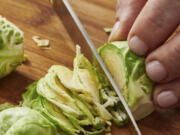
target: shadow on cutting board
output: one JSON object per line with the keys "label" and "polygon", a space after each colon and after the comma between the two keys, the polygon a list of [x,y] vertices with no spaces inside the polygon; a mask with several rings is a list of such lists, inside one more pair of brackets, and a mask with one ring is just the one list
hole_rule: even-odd
{"label": "shadow on cutting board", "polygon": [[26,77],[22,74],[17,71],[15,71],[13,72],[9,75],[2,79],[0,79],[0,103],[9,102],[15,104],[16,104],[21,100],[21,96],[24,91],[25,91],[27,86],[32,82],[34,81]]}

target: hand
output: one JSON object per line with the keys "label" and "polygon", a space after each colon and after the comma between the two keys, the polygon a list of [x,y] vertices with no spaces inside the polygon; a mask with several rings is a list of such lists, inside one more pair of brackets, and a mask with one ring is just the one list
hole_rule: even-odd
{"label": "hand", "polygon": [[146,69],[148,76],[154,81],[158,84],[156,85],[153,99],[155,104],[159,107],[164,108],[172,108],[180,106],[180,33],[178,33],[171,39],[167,41],[171,34],[173,33],[180,23],[180,0],[118,0],[117,6],[117,10],[116,21],[111,34],[108,41],[123,40],[128,40],[129,46],[133,52],[139,55],[147,56],[146,61]]}

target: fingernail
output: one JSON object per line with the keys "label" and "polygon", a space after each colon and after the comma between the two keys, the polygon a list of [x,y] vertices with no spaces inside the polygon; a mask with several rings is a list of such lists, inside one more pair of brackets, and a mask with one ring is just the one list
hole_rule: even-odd
{"label": "fingernail", "polygon": [[120,21],[117,21],[114,25],[111,33],[108,40],[109,42],[114,41],[118,38],[118,35],[119,31],[118,33],[120,25]]}
{"label": "fingernail", "polygon": [[174,105],[178,102],[178,99],[175,94],[172,90],[167,90],[169,91],[164,91],[160,93],[157,97],[157,101],[159,106],[165,108],[170,107]]}
{"label": "fingernail", "polygon": [[138,37],[137,36],[133,36],[130,40],[129,42],[129,46],[133,52],[139,55],[145,55],[147,53],[148,49],[147,45]]}
{"label": "fingernail", "polygon": [[167,72],[164,66],[158,61],[153,61],[149,63],[148,63],[146,67],[146,71],[149,77],[153,80],[157,82],[164,80],[167,75]]}

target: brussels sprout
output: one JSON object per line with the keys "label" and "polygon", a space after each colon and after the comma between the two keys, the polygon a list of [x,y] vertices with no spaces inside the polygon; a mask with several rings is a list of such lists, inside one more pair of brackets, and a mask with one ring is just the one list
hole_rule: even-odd
{"label": "brussels sprout", "polygon": [[13,24],[12,23],[8,21],[4,18],[0,16],[0,78],[1,78],[7,75],[13,71],[16,67],[22,63],[24,59],[23,52],[23,43],[22,45],[23,39],[23,34],[21,30]]}
{"label": "brussels sprout", "polygon": [[96,74],[94,72],[92,64],[88,61],[88,59],[81,54],[79,45],[77,47],[76,56],[74,60],[74,69],[73,71],[63,66],[59,66],[55,65],[50,68],[49,71],[49,72],[53,72],[57,74],[58,77],[62,84],[72,92],[76,93],[80,97],[89,104],[93,105],[93,107],[97,113],[98,113],[102,120],[110,120],[112,119],[112,115],[106,109],[103,105],[101,105],[99,93],[100,93],[99,90],[100,85],[97,80]]}
{"label": "brussels sprout", "polygon": [[56,127],[49,121],[46,118],[36,111],[25,107],[14,107],[0,112],[0,135],[43,135],[64,135],[59,132],[58,134]]}
{"label": "brussels sprout", "polygon": [[130,50],[126,41],[121,41],[123,42],[115,42],[106,44],[99,49],[99,53],[101,56],[104,62],[111,73],[117,84],[120,90],[128,104],[136,120],[142,119],[148,115],[153,112],[154,109],[153,104],[150,98],[151,98],[151,94],[153,89],[153,83],[147,76],[145,71],[145,67],[144,58],[137,56],[132,52]]}
{"label": "brussels sprout", "polygon": [[112,117],[112,119],[117,126],[122,126],[126,124],[129,120],[129,119],[123,106],[121,103],[119,98],[116,93],[113,89],[107,78],[103,72],[100,68],[96,61],[97,60],[95,60],[93,65],[96,76],[98,81],[100,85],[100,96],[101,104],[111,113]]}
{"label": "brussels sprout", "polygon": [[[77,94],[70,91],[62,85],[57,76],[54,72],[49,72],[45,77],[40,79],[37,84],[37,93],[46,99],[52,104],[59,108],[59,109],[66,118],[67,120],[71,121],[71,122],[73,126],[77,131],[82,132],[85,134],[91,134],[95,135],[98,133],[103,131],[103,122],[101,127],[97,126],[97,119],[95,122],[96,116],[95,118],[94,114],[91,109],[90,105],[86,104],[86,102],[77,95]],[[93,128],[92,129],[92,131],[90,128],[90,131],[83,129],[88,126]],[[98,125],[100,125],[101,121],[99,121]]]}
{"label": "brussels sprout", "polygon": [[36,110],[42,114],[44,116],[50,121],[54,124],[56,125],[56,127],[65,133],[69,134],[70,135],[77,135],[76,132],[78,133],[77,129],[76,131],[75,129],[71,123],[62,113],[60,109],[55,105],[51,103],[44,98],[38,95],[37,91],[37,86],[38,80],[27,87],[27,91],[23,94],[23,99],[22,106],[32,108],[30,109]]}
{"label": "brussels sprout", "polygon": [[[64,111],[64,112],[74,116],[75,117],[83,117],[84,114],[82,113],[76,104],[74,99],[72,97],[71,100],[66,100],[61,94],[57,93],[51,88],[49,87],[44,78],[42,78],[38,83],[37,88],[37,92],[42,96],[46,98],[47,100],[56,105]],[[68,93],[67,95],[69,96]],[[63,91],[62,89],[61,91]]]}

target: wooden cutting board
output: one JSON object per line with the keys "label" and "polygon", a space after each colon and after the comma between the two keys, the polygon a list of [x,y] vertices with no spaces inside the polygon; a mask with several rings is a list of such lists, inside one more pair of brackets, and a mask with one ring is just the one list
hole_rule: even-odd
{"label": "wooden cutting board", "polygon": [[[14,103],[18,103],[21,99],[21,94],[25,91],[25,87],[29,84],[35,80],[40,79],[44,75],[45,75],[49,67],[54,64],[61,64],[72,68],[73,59],[75,55],[75,48],[72,36],[76,36],[80,33],[75,33],[72,29],[70,32],[71,36],[68,35],[69,30],[68,32],[65,28],[62,22],[58,18],[54,11],[52,10],[51,6],[47,0],[0,0],[0,14],[17,25],[21,29],[24,31],[25,38],[24,41],[25,54],[29,55],[28,56],[28,62],[17,68],[17,70],[10,75],[0,80],[0,103],[7,101]],[[115,12],[115,8],[116,0],[71,0],[71,3],[84,25],[88,33],[97,47],[98,47],[105,43],[108,37],[103,30],[104,27],[112,27],[114,20]],[[151,115],[143,120],[138,122],[139,126],[142,131],[143,135],[180,135],[180,109],[173,110],[164,112],[155,112]],[[46,50],[42,49],[36,46],[36,45],[31,38],[36,35],[46,39],[50,39],[50,44],[51,50]],[[112,131],[112,135],[135,135],[136,133],[131,125],[121,128],[113,126]],[[70,25],[72,23],[68,22],[66,23]]]}

